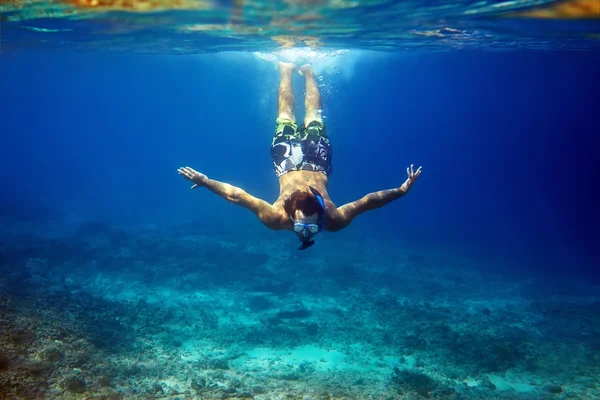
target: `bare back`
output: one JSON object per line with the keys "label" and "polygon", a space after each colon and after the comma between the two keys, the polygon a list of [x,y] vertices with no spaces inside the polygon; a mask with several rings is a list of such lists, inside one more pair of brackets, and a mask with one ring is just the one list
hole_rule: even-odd
{"label": "bare back", "polygon": [[325,227],[331,225],[331,216],[336,215],[337,207],[331,200],[327,190],[328,184],[328,177],[323,173],[311,171],[291,171],[279,177],[280,189],[280,193],[278,199],[272,204],[280,218],[280,229],[292,229],[292,221],[285,211],[284,206],[285,201],[295,192],[299,190],[308,190],[308,185],[317,190],[322,195],[325,205],[326,212]]}

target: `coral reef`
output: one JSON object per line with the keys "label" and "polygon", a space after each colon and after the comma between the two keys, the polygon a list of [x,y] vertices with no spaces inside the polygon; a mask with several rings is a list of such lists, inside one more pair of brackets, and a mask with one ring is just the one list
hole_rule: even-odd
{"label": "coral reef", "polygon": [[363,399],[507,399],[600,398],[600,304],[592,295],[599,288],[579,285],[576,293],[552,294],[530,282],[487,272],[473,261],[441,252],[407,249],[381,244],[353,244],[346,241],[306,254],[285,250],[285,239],[258,244],[254,241],[228,232],[206,232],[192,225],[158,230],[119,230],[97,222],[77,226],[58,239],[33,234],[8,236],[0,248],[0,398],[99,399]]}

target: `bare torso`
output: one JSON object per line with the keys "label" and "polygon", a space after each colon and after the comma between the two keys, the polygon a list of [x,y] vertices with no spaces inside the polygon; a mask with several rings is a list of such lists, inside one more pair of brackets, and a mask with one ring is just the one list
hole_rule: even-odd
{"label": "bare torso", "polygon": [[273,204],[273,206],[280,217],[280,229],[287,229],[291,230],[293,225],[291,220],[284,209],[284,203],[296,190],[308,190],[308,185],[317,190],[322,195],[325,205],[326,212],[325,225],[326,230],[331,226],[333,221],[332,217],[336,215],[337,207],[331,200],[328,193],[328,177],[323,173],[311,171],[291,171],[286,173],[279,178],[280,188],[280,193],[278,198]]}

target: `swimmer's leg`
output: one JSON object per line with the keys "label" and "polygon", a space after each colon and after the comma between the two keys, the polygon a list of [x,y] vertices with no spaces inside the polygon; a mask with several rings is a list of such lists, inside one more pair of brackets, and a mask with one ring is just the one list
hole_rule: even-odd
{"label": "swimmer's leg", "polygon": [[317,121],[322,123],[321,108],[321,99],[319,91],[312,67],[307,63],[300,68],[300,74],[304,76],[306,81],[306,90],[305,103],[306,113],[304,121],[304,126],[308,126],[313,121]]}
{"label": "swimmer's leg", "polygon": [[296,67],[295,64],[279,62],[280,78],[280,83],[278,95],[278,118],[291,120],[292,122],[296,122],[294,112],[295,100],[292,87],[292,74]]}

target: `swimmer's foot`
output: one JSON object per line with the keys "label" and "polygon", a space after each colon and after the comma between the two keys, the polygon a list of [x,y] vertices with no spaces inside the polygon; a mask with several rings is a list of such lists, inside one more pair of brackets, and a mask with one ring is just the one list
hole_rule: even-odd
{"label": "swimmer's foot", "polygon": [[296,65],[292,63],[279,62],[278,65],[279,65],[280,73],[281,76],[291,76],[292,72],[296,69]]}
{"label": "swimmer's foot", "polygon": [[301,66],[299,70],[299,74],[304,76],[307,77],[312,77],[314,76],[314,72],[311,65],[309,64],[305,64]]}

